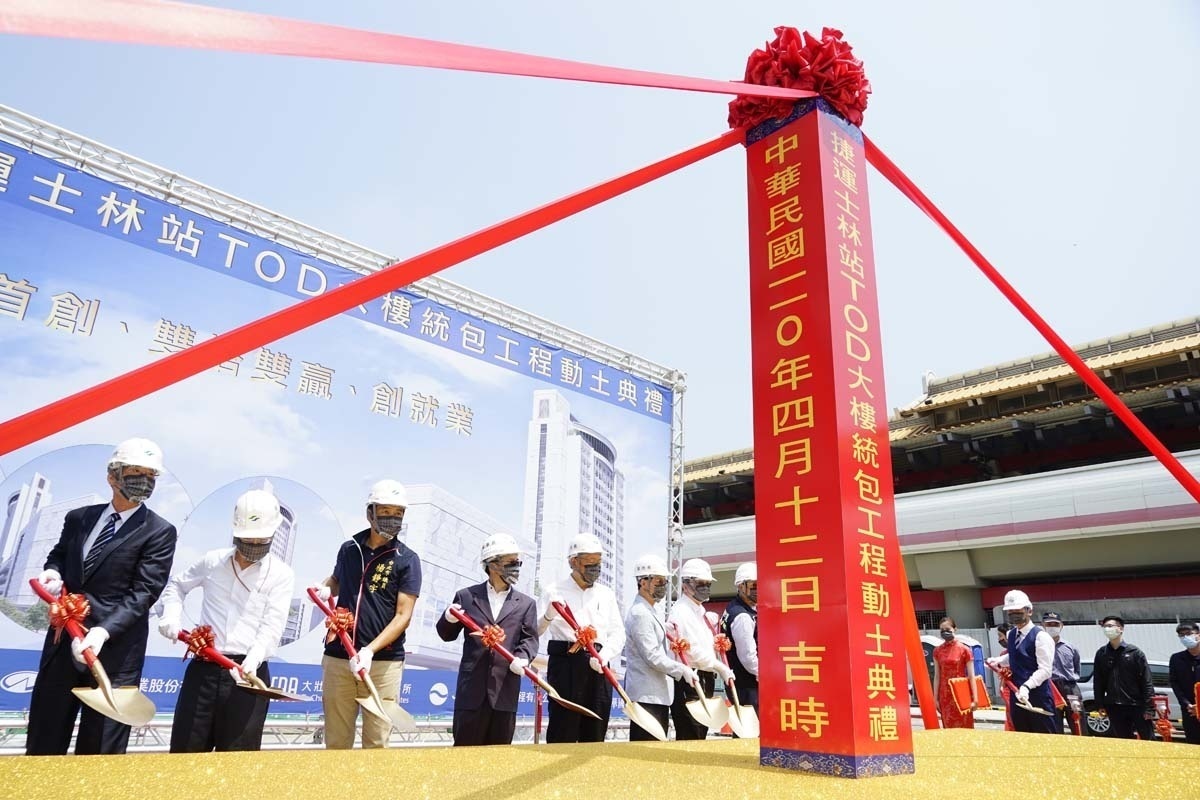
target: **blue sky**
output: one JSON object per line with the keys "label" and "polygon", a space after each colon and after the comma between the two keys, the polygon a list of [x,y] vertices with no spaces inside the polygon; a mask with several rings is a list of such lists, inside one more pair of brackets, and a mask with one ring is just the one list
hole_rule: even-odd
{"label": "blue sky", "polygon": [[[1200,7],[1184,0],[1136,6],[1112,2],[1008,5],[785,2],[613,2],[595,6],[541,2],[426,4],[336,4],[299,0],[290,3],[224,2],[220,5],[359,27],[624,66],[720,78],[740,78],[746,55],[781,24],[840,27],[864,61],[874,89],[864,129],[934,199],[1070,342],[1078,343],[1195,314],[1200,272],[1192,268],[1188,240],[1200,159],[1189,144],[1200,122],[1195,96],[1200,73]],[[710,137],[725,129],[725,97],[379,66],[33,39],[7,39],[0,51],[0,96],[10,105],[378,250],[404,257]],[[686,372],[688,456],[744,447],[751,442],[746,286],[744,168],[740,152],[732,151],[448,272],[445,277]],[[945,375],[1049,349],[931,223],[873,174],[871,188],[889,406],[917,398],[923,370]]]}

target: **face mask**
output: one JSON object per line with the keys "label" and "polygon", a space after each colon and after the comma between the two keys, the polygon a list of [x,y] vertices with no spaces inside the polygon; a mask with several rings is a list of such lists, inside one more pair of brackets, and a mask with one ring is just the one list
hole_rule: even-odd
{"label": "face mask", "polygon": [[660,585],[654,586],[652,590],[652,597],[657,601],[665,598],[667,590],[667,585],[665,582]]}
{"label": "face mask", "polygon": [[1105,626],[1103,629],[1104,635],[1110,640],[1115,640],[1121,637],[1122,633],[1121,629],[1114,626]]}
{"label": "face mask", "polygon": [[234,544],[237,551],[245,561],[252,563],[258,562],[267,555],[270,551],[272,544],[272,540],[247,540],[234,537]]}
{"label": "face mask", "polygon": [[395,516],[374,517],[373,526],[377,534],[386,539],[391,540],[404,531],[404,518]]}
{"label": "face mask", "polygon": [[124,475],[117,479],[117,489],[129,502],[141,503],[150,497],[154,490],[156,482],[155,476],[149,475]]}
{"label": "face mask", "polygon": [[593,565],[587,565],[581,566],[579,573],[584,583],[589,587],[595,584],[600,577],[602,568],[600,563]]}
{"label": "face mask", "polygon": [[502,579],[507,585],[511,586],[516,584],[519,578],[521,562],[517,562],[508,566],[497,564],[495,565],[498,573]]}
{"label": "face mask", "polygon": [[1200,636],[1194,635],[1188,635],[1179,637],[1180,644],[1186,649],[1191,649],[1196,647],[1200,642]]}
{"label": "face mask", "polygon": [[1008,622],[1015,627],[1020,627],[1024,625],[1026,617],[1025,613],[1022,611],[1016,611],[1012,612],[1007,612],[1007,618]]}
{"label": "face mask", "polygon": [[694,599],[701,603],[706,602],[711,598],[711,586],[706,586],[692,585],[692,590]]}
{"label": "face mask", "polygon": [[941,630],[940,633],[942,639],[946,641],[951,641],[955,639],[955,635],[954,631],[950,630]]}
{"label": "face mask", "polygon": [[1061,626],[1051,625],[1046,625],[1045,629],[1052,637],[1056,639],[1061,636],[1062,628]]}
{"label": "face mask", "polygon": [[757,603],[757,589],[753,589],[746,593],[748,601],[752,603]]}

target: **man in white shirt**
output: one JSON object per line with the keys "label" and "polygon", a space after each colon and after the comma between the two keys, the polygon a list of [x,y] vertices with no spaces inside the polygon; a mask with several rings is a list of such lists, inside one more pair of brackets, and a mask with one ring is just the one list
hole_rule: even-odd
{"label": "man in white shirt", "polygon": [[[196,587],[204,588],[200,624],[212,628],[215,649],[241,665],[241,672],[256,674],[265,684],[271,683],[266,661],[279,646],[294,592],[294,572],[288,564],[270,554],[272,539],[283,518],[278,500],[270,492],[254,489],[237,498],[233,520],[234,547],[213,550],[179,574],[172,577],[162,595],[163,612],[158,631],[169,640],[178,640],[185,596]],[[259,750],[269,701],[266,697],[237,689],[234,681],[243,681],[240,673],[196,657],[187,668],[176,707],[170,743],[170,752],[193,752]]]}
{"label": "man in white shirt", "polygon": [[[630,698],[651,715],[667,730],[669,710],[674,698],[675,680],[682,680],[693,687],[697,679],[695,672],[670,656],[667,644],[666,628],[655,606],[665,597],[669,581],[669,571],[662,556],[650,554],[639,557],[634,563],[633,572],[639,590],[625,621],[628,645],[625,689]],[[652,741],[656,738],[631,719],[629,741]]]}
{"label": "man in white shirt", "polygon": [[[1061,724],[1055,728],[1054,704],[1050,688],[1055,648],[1054,640],[1045,630],[1033,623],[1031,601],[1024,591],[1012,590],[1005,595],[1003,609],[1012,628],[1008,631],[1007,654],[988,660],[994,666],[1010,666],[1013,683],[1017,688],[1016,695],[1009,698],[1011,720],[1015,731],[1036,733],[1061,733]],[[1023,707],[1022,702],[1050,712],[1050,716],[1034,713]]]}
{"label": "man in white shirt", "polygon": [[726,683],[734,673],[718,658],[714,648],[714,635],[705,614],[703,603],[709,600],[714,579],[709,564],[701,559],[690,559],[683,564],[680,573],[683,595],[668,614],[668,629],[675,638],[686,639],[689,645],[687,657],[691,666],[697,671],[699,679],[695,689],[680,680],[676,682],[671,714],[675,727],[677,740],[706,739],[708,731],[707,727],[696,722],[686,707],[687,702],[698,698],[698,691],[703,691],[706,697],[712,697],[717,676]]}
{"label": "man in white shirt", "polygon": [[[574,742],[599,742],[605,739],[612,702],[612,688],[603,673],[604,666],[616,665],[625,643],[625,632],[616,598],[611,588],[596,583],[601,573],[603,546],[593,534],[580,534],[573,539],[568,548],[568,564],[572,572],[568,577],[547,587],[542,594],[543,607],[538,623],[539,635],[548,636],[548,660],[547,679],[564,698],[593,711],[601,718],[597,720],[551,703],[546,738],[547,743]],[[596,631],[595,646],[600,659],[591,658],[586,649],[577,646],[575,633],[569,624],[559,616],[553,605],[555,601],[562,602],[570,609],[581,628],[591,627]]]}

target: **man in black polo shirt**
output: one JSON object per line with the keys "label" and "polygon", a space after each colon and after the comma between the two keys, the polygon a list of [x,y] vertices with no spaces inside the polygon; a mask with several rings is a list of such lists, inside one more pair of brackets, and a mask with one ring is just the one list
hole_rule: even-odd
{"label": "man in black polo shirt", "polygon": [[1098,650],[1095,657],[1093,682],[1095,704],[1106,712],[1111,722],[1110,737],[1135,739],[1135,733],[1148,740],[1151,735],[1151,721],[1155,713],[1153,702],[1154,692],[1152,678],[1147,659],[1139,648],[1123,640],[1124,621],[1120,616],[1108,615],[1100,623],[1109,643]]}
{"label": "man in black polo shirt", "polygon": [[1197,699],[1195,691],[1196,682],[1200,682],[1200,626],[1193,622],[1182,622],[1177,627],[1177,634],[1184,649],[1171,655],[1169,662],[1170,683],[1182,710],[1182,718],[1186,741],[1190,744],[1200,744],[1200,721],[1196,715],[1196,707]]}
{"label": "man in black polo shirt", "polygon": [[[372,527],[355,535],[339,549],[332,575],[316,587],[324,600],[336,594],[336,607],[347,609],[355,616],[352,639],[358,655],[350,660],[338,637],[332,637],[326,644],[323,660],[323,706],[325,721],[325,742],[327,749],[349,749],[353,747],[356,718],[360,709],[355,697],[367,697],[368,689],[358,678],[359,671],[366,669],[385,703],[397,701],[405,656],[404,639],[421,586],[421,565],[419,556],[396,537],[403,531],[403,519],[408,502],[406,488],[395,480],[382,480],[373,486],[367,499],[367,517]],[[363,713],[362,748],[386,748],[392,726],[372,715]]]}

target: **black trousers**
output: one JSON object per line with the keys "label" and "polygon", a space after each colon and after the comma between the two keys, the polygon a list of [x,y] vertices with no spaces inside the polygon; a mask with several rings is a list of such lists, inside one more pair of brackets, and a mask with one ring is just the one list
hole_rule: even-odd
{"label": "black trousers", "polygon": [[570,643],[562,641],[551,641],[548,645],[547,681],[557,689],[562,697],[591,710],[601,718],[596,720],[565,708],[552,701],[549,706],[549,720],[546,732],[546,743],[600,742],[605,740],[611,709],[613,688],[603,675],[595,672],[588,666],[589,654],[585,651],[568,654]]}
{"label": "black trousers", "polygon": [[453,719],[452,729],[455,746],[477,746],[482,745],[511,744],[515,731],[516,711],[496,711],[486,700],[482,707],[470,710],[455,708]]}
{"label": "black trousers", "polygon": [[[674,701],[670,710],[676,733],[676,740],[702,740],[707,738],[708,728],[695,720],[685,706],[687,701],[699,699],[698,693],[682,680],[676,680]],[[712,697],[715,684],[715,673],[701,671],[697,673],[700,679],[699,683],[707,697]]]}
{"label": "black trousers", "polygon": [[[194,659],[187,668],[175,710],[170,741],[170,753],[189,753],[219,751],[260,751],[262,734],[270,699],[238,688],[226,669],[212,662]],[[257,671],[258,678],[269,685],[270,679],[268,667],[264,662]],[[245,656],[229,656],[234,661],[240,663]]]}
{"label": "black trousers", "polygon": [[1009,712],[1014,730],[1021,732],[1040,733],[1061,733],[1062,729],[1061,721],[1055,716],[1046,716],[1028,711],[1017,704],[1015,693],[1009,699]]}
{"label": "black trousers", "polygon": [[[641,702],[637,705],[659,721],[664,731],[668,730],[668,722],[670,706],[662,704],[655,704]],[[655,737],[631,720],[629,731],[629,741],[658,741]]]}
{"label": "black trousers", "polygon": [[1144,740],[1152,739],[1152,722],[1144,719],[1144,713],[1141,708],[1132,706],[1109,704],[1105,708],[1111,724],[1108,736],[1112,738],[1119,738],[1134,739],[1136,734]]}
{"label": "black trousers", "polygon": [[1182,719],[1186,743],[1200,745],[1200,721],[1185,710],[1182,713]]}
{"label": "black trousers", "polygon": [[[26,740],[26,755],[62,755],[67,753],[77,716],[80,722],[74,753],[78,755],[105,754],[125,754],[131,730],[129,726],[117,722],[82,704],[71,689],[77,687],[94,688],[95,682],[90,671],[74,659],[65,633],[63,639],[45,665],[38,672],[30,702],[30,717]],[[113,687],[139,686],[141,675],[141,662],[135,670],[112,671],[108,674]]]}

